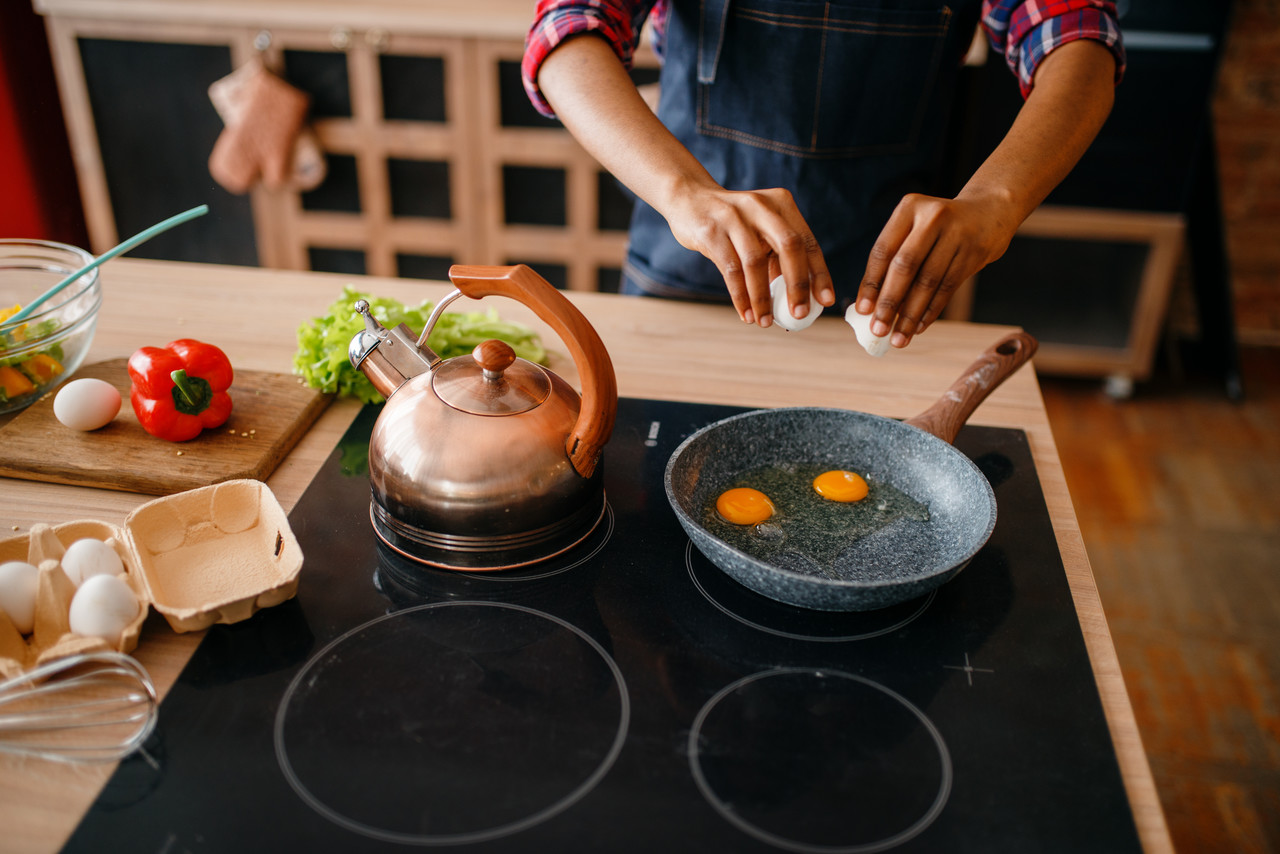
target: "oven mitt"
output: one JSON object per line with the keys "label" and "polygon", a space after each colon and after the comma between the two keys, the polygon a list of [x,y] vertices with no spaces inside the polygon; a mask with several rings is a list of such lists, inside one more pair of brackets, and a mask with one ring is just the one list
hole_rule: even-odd
{"label": "oven mitt", "polygon": [[302,190],[312,189],[324,179],[324,159],[314,135],[304,124],[310,97],[266,69],[260,62],[254,60],[209,87],[210,98],[226,126],[216,142],[209,159],[210,173],[219,184],[232,193],[245,194],[258,179],[270,190],[292,187]]}

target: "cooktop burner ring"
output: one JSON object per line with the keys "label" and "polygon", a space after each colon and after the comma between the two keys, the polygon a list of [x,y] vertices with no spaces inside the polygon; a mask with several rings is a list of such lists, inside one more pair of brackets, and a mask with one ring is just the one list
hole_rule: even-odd
{"label": "cooktop burner ring", "polygon": [[[775,847],[804,854],[874,854],[892,849],[918,836],[939,817],[950,795],[954,773],[949,751],[940,731],[916,705],[882,684],[848,672],[822,668],[791,667],[771,669],[740,678],[719,691],[698,711],[689,733],[687,751],[692,775],[703,797],[721,817],[751,837]],[[867,826],[856,829],[871,838],[855,841],[810,841],[788,838],[781,830],[782,823],[802,827],[806,833],[853,833],[848,817],[840,820],[836,828],[814,829],[814,815],[831,815],[822,799],[837,800],[845,809],[857,805],[858,788],[876,791],[876,810],[870,810]],[[834,733],[848,738],[831,738],[828,758],[837,774],[824,776],[822,768],[797,768],[786,735],[794,732],[802,740]],[[785,708],[792,699],[768,690],[767,680],[776,679],[811,680],[813,713],[772,717],[761,712]],[[751,780],[742,771],[737,745],[716,739],[716,728],[732,736],[744,731],[755,736],[752,763],[768,770]],[[900,792],[906,812],[893,816],[883,803]],[[879,749],[885,732],[894,732],[899,745],[891,751]],[[855,708],[870,713],[846,719],[844,714]],[[876,738],[864,742],[854,733],[873,732]],[[759,738],[765,732],[784,734],[780,739]],[[906,773],[886,774],[886,768],[906,769]],[[806,775],[801,786],[794,785],[798,775]],[[759,826],[766,821],[775,824],[774,830]],[[816,795],[810,800],[804,796],[811,787]],[[734,716],[733,702],[740,704],[739,715]],[[774,788],[783,795],[771,800]],[[936,774],[936,791],[929,797]]]}
{"label": "cooktop burner ring", "polygon": [[[572,570],[592,560],[608,543],[615,529],[615,515],[612,507],[606,500],[602,518],[589,535],[569,550],[535,563],[509,571],[487,572],[468,572],[465,576],[481,583],[507,584],[545,579]],[[439,570],[443,572],[459,573],[455,570]]]}
{"label": "cooktop burner ring", "polygon": [[[835,630],[829,635],[791,631],[766,624],[739,613],[714,594],[703,578],[699,578],[699,565],[703,566],[715,583],[732,589],[748,601],[765,602],[767,598],[741,585],[713,564],[695,548],[693,541],[689,539],[685,549],[685,567],[694,586],[710,604],[725,615],[750,628],[787,639],[825,643],[851,642],[872,639],[896,632],[914,621],[927,610],[937,596],[936,588],[921,598],[874,611],[850,612],[812,611],[768,600],[767,605],[776,615],[797,613],[803,609],[806,625],[819,621],[835,627],[842,623],[846,625],[844,630]],[[859,631],[848,631],[848,626],[863,625]]]}
{"label": "cooktop burner ring", "polygon": [[[380,841],[429,847],[489,841],[524,831],[567,810],[596,788],[615,764],[630,730],[631,700],[621,669],[604,647],[572,623],[543,611],[511,603],[470,600],[430,603],[385,614],[353,628],[331,641],[306,662],[289,684],[276,710],[272,738],[277,765],[294,793],[319,816],[354,833]],[[449,813],[449,803],[443,803],[435,814],[451,816],[445,823],[486,822],[485,826],[442,828],[437,832],[380,826],[348,814],[362,811],[366,806],[334,805],[348,790],[330,785],[332,762],[349,762],[365,745],[332,745],[324,741],[328,729],[315,730],[315,718],[306,719],[309,707],[318,706],[327,725],[334,709],[325,707],[326,696],[315,687],[326,684],[326,666],[358,670],[368,663],[369,656],[361,657],[363,648],[377,649],[398,639],[395,627],[387,638],[371,634],[400,621],[427,619],[445,614],[447,609],[482,608],[509,612],[509,618],[523,620],[524,629],[549,638],[556,635],[595,653],[593,671],[602,686],[599,703],[614,720],[592,723],[595,745],[583,742],[583,727],[566,724],[560,734],[571,732],[576,741],[571,745],[559,745],[559,756],[572,752],[565,762],[569,767],[561,776],[562,791],[548,794],[542,789],[532,795],[501,787],[485,770],[482,757],[466,753],[467,767],[480,767],[479,776],[463,780],[459,774],[439,774],[439,767],[424,768],[436,780],[444,780],[450,791],[476,787],[478,781],[492,801],[517,801],[531,809],[494,819],[487,814],[478,820]],[[403,761],[413,763],[419,753],[432,759],[448,752],[449,746],[431,742],[432,726],[422,721],[431,716],[420,712],[415,730],[396,722],[392,745],[378,745],[384,754],[388,748],[408,755]],[[445,644],[436,650],[464,651],[457,659],[473,670],[471,674],[454,668],[444,671],[450,696],[477,694],[463,682],[482,665],[483,654],[495,652],[487,648],[476,650]],[[422,825],[431,814],[430,789],[408,786],[414,805],[427,802],[428,809],[392,816],[401,825]],[[453,712],[473,714],[466,723],[474,729],[483,725],[486,710],[476,710],[473,703]],[[453,627],[477,622],[477,618],[460,611],[445,626],[444,633],[458,631]],[[301,732],[292,736],[305,748],[291,761],[288,730],[292,719]],[[439,675],[426,671],[417,676],[425,691],[439,690]],[[347,717],[374,718],[375,705],[365,703]],[[507,749],[499,760],[505,776],[511,762],[522,759]],[[515,739],[531,750],[548,746],[529,739]],[[552,752],[557,750],[555,734],[542,733]],[[574,707],[589,717],[591,703],[579,701]],[[326,755],[316,760],[314,742],[322,741]],[[513,674],[500,669],[493,671],[497,679],[510,679]],[[314,783],[330,787],[330,793],[316,794]],[[392,794],[384,790],[378,793],[378,803],[384,803]],[[591,678],[591,674],[581,671],[565,678]],[[298,704],[304,709],[291,719],[290,708]],[[557,695],[555,684],[545,687],[549,696]],[[521,652],[537,642],[527,641],[516,649]],[[546,682],[545,668],[539,669],[539,682]],[[482,674],[481,689],[488,684],[488,673]],[[350,792],[368,788],[352,785]],[[490,626],[493,617],[480,620]],[[468,628],[468,640],[477,636]],[[437,662],[440,657],[422,656]],[[508,651],[498,647],[499,656]],[[445,724],[452,720],[446,712]],[[329,758],[335,754],[346,759]]]}
{"label": "cooktop burner ring", "polygon": [[[419,603],[422,596],[479,596],[483,598],[500,594],[505,588],[533,582],[543,582],[588,564],[604,549],[611,539],[615,529],[615,514],[612,506],[606,502],[601,521],[584,540],[568,551],[532,564],[505,570],[480,572],[449,569],[427,565],[408,558],[378,538],[379,565],[375,572],[375,586],[391,594],[399,591]],[[383,581],[389,582],[391,587],[383,588]]]}

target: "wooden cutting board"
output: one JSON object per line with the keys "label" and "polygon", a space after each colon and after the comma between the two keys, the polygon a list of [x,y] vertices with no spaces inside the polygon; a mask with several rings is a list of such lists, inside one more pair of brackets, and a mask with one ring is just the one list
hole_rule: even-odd
{"label": "wooden cutting board", "polygon": [[82,432],[63,426],[52,413],[55,394],[48,394],[0,428],[0,475],[22,479],[96,487],[154,495],[166,495],[236,478],[266,479],[322,412],[332,398],[304,385],[295,376],[237,369],[231,389],[233,411],[227,423],[186,442],[174,443],[151,436],[141,427],[129,402],[130,383],[124,358],[82,366],[73,378],[94,377],[110,382],[122,393],[122,410],[111,423],[96,431]]}

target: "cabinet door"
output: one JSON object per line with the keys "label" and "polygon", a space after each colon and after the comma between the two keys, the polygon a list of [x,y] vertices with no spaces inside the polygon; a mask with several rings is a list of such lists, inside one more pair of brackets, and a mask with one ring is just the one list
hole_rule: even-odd
{"label": "cabinet door", "polygon": [[324,153],[328,175],[319,186],[307,192],[279,194],[273,216],[281,266],[351,274],[444,279],[452,263],[474,263],[480,251],[476,228],[473,153],[465,132],[468,118],[467,41],[380,31],[274,29],[265,58],[287,81],[311,96],[311,126]]}
{"label": "cabinet door", "polygon": [[[207,96],[208,85],[232,70],[231,48],[225,44],[168,43],[81,35],[76,42],[106,192],[114,221],[115,239],[124,239],[182,210],[208,203],[211,214],[193,223],[155,237],[131,253],[135,257],[180,261],[252,265],[259,263],[253,217],[248,197],[234,196],[221,189],[208,175],[208,155],[224,126]],[[94,250],[104,252],[111,237],[95,233]]]}
{"label": "cabinet door", "polygon": [[[478,85],[474,107],[480,195],[479,222],[490,264],[527,263],[557,287],[573,290],[617,291],[625,251],[633,197],[583,149],[558,122],[541,117],[532,107],[521,85],[520,70],[523,42],[507,40],[481,40],[476,43],[474,78]],[[658,76],[656,55],[645,47],[636,53],[632,78],[640,85],[655,85]]]}

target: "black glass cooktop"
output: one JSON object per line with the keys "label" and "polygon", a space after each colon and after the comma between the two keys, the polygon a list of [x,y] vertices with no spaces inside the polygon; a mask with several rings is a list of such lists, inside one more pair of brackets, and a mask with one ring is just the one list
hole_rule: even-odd
{"label": "black glass cooktop", "polygon": [[289,517],[306,559],[298,597],[242,623],[212,628],[160,708],[159,726],[146,751],[122,763],[65,848],[77,852],[377,852],[429,847],[474,851],[709,852],[1130,852],[1140,847],[1025,433],[967,426],[956,441],[995,486],[1000,518],[991,540],[957,578],[922,599],[871,613],[810,612],[767,600],[732,581],[693,549],[667,504],[661,480],[669,455],[691,431],[742,409],[625,399],[605,459],[608,515],[586,542],[550,562],[507,573],[470,574],[426,569],[379,548],[369,520],[365,456],[376,409],[364,410]]}

